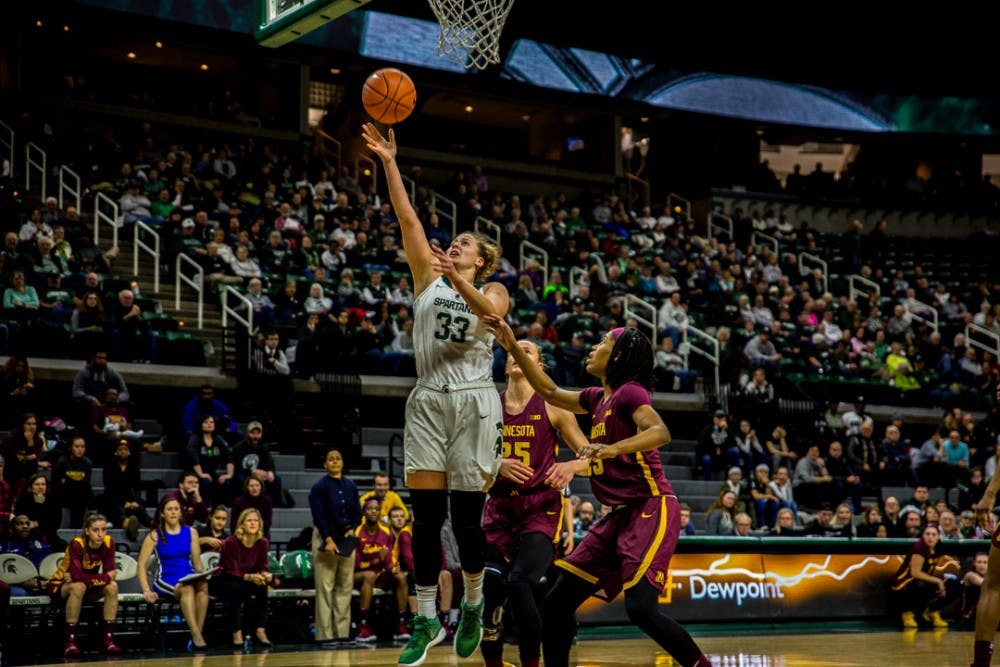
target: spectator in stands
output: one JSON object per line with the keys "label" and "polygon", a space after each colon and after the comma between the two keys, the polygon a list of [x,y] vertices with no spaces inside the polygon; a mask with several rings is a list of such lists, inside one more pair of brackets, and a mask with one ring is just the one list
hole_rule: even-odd
{"label": "spectator in stands", "polygon": [[274,507],[281,507],[286,506],[281,477],[276,474],[276,465],[272,454],[268,446],[263,440],[263,425],[258,421],[252,421],[247,426],[247,437],[236,444],[233,449],[233,457],[235,469],[235,485],[241,488],[245,479],[251,475],[255,475],[263,483],[265,492],[271,499]]}
{"label": "spectator in stands", "polygon": [[213,295],[218,291],[218,285],[244,285],[244,278],[234,271],[232,262],[220,252],[220,245],[213,240],[206,245],[203,253],[198,253],[198,262],[204,271],[204,279]]}
{"label": "spectator in stands", "polygon": [[312,486],[309,496],[313,525],[312,547],[314,554],[316,596],[315,619],[315,638],[317,642],[349,641],[350,623],[350,606],[353,583],[355,537],[353,533],[360,523],[362,514],[357,487],[351,479],[344,476],[344,460],[339,450],[330,448],[324,458],[325,476]]}
{"label": "spectator in stands", "polygon": [[680,345],[682,336],[690,321],[688,314],[688,303],[683,299],[679,290],[670,295],[660,308],[659,317],[660,327],[659,336],[669,336],[676,348]]}
{"label": "spectator in stands", "polygon": [[66,543],[59,538],[58,533],[62,520],[62,513],[58,503],[50,490],[48,478],[45,473],[36,473],[29,478],[26,490],[16,500],[13,514],[18,515],[25,515],[30,518],[32,531],[54,550],[60,550]]}
{"label": "spectator in stands", "polygon": [[53,252],[54,243],[52,238],[47,236],[42,236],[38,240],[32,259],[33,263],[33,271],[37,274],[53,274],[60,275],[69,273],[70,268],[63,258]]}
{"label": "spectator in stands", "polygon": [[182,520],[187,525],[194,525],[196,521],[203,523],[207,522],[209,518],[209,512],[200,492],[200,476],[192,470],[184,470],[178,482],[178,488],[167,492],[164,496],[176,498],[180,502],[182,509]]}
{"label": "spectator in stands", "polygon": [[914,454],[912,460],[912,468],[919,483],[929,486],[942,486],[947,478],[949,471],[945,449],[945,438],[936,430],[920,447]]}
{"label": "spectator in stands", "polygon": [[107,318],[101,298],[98,292],[93,289],[85,293],[71,315],[70,323],[71,337],[74,355],[78,358],[89,358],[93,350],[104,347],[108,342],[106,335]]}
{"label": "spectator in stands", "polygon": [[291,370],[284,351],[279,348],[280,335],[275,330],[265,330],[262,340],[262,344],[253,350],[247,388],[256,401],[254,407],[262,422],[272,424],[280,441],[290,445],[298,439],[292,423],[293,413],[293,386],[291,380]]}
{"label": "spectator in stands", "polygon": [[63,653],[66,658],[77,658],[81,653],[76,643],[79,619],[83,603],[103,599],[103,615],[104,625],[102,639],[103,652],[108,655],[119,655],[122,651],[114,639],[114,625],[118,609],[118,594],[115,541],[107,532],[106,518],[97,513],[89,513],[84,521],[82,534],[73,538],[64,557],[48,584],[49,596],[64,601],[66,610],[66,634]]}
{"label": "spectator in stands", "polygon": [[[363,504],[363,521],[355,532],[359,542],[355,549],[354,586],[359,592],[359,616],[357,642],[370,642],[378,639],[371,627],[369,614],[374,588],[391,589],[395,582],[392,572],[394,564],[392,560],[392,536],[389,528],[381,523],[379,501],[373,497],[369,497]],[[401,626],[405,607],[400,612],[397,626]]]}
{"label": "spectator in stands", "polygon": [[798,523],[798,505],[794,498],[793,486],[790,480],[788,469],[784,466],[780,466],[775,471],[774,478],[770,481],[769,486],[772,494],[778,500],[779,510],[786,508],[791,509],[796,523]]}
{"label": "spectator in stands", "polygon": [[727,464],[738,466],[743,474],[743,479],[752,480],[754,470],[758,464],[767,464],[767,455],[756,434],[754,427],[749,419],[741,419],[738,432],[735,437],[735,452],[731,449],[727,453]]}
{"label": "spectator in stands", "polygon": [[752,518],[747,512],[738,512],[735,517],[733,523],[734,529],[732,535],[735,537],[746,537],[750,535],[752,528]]}
{"label": "spectator in stands", "polygon": [[[670,336],[662,336],[660,348],[656,350],[654,357],[654,374],[656,381],[657,389],[661,391],[678,391],[691,394],[695,388],[695,382],[697,378],[697,372],[685,369],[683,358],[675,352],[673,340]],[[577,383],[566,383],[575,387]],[[584,337],[580,335],[581,343]]]}
{"label": "spectator in stands", "polygon": [[213,384],[205,383],[201,387],[197,395],[188,400],[183,409],[182,420],[185,436],[189,437],[195,433],[203,416],[209,415],[214,418],[217,432],[228,440],[239,437],[238,425],[228,405],[216,396]]}
{"label": "spectator in stands", "polygon": [[113,456],[103,467],[103,481],[104,491],[98,500],[99,509],[113,525],[123,527],[129,540],[134,542],[137,538],[139,525],[149,527],[150,518],[143,506],[142,494],[144,487],[141,477],[138,448],[133,454],[133,447],[128,439],[120,438],[117,443]]}
{"label": "spectator in stands", "polygon": [[706,535],[732,535],[734,531],[735,518],[738,513],[736,509],[737,495],[730,490],[723,490],[706,512]]}
{"label": "spectator in stands", "polygon": [[919,537],[923,529],[924,523],[923,519],[919,511],[912,507],[908,506],[904,506],[900,513],[899,528],[900,537],[904,537],[915,538]]}
{"label": "spectator in stands", "polygon": [[90,432],[87,438],[92,454],[91,458],[97,463],[101,464],[112,455],[120,439],[138,440],[144,435],[143,431],[135,431],[130,412],[127,406],[121,404],[118,397],[118,391],[112,387],[108,387],[105,391],[102,405],[93,409],[90,425]]}
{"label": "spectator in stands", "polygon": [[714,412],[712,423],[706,426],[699,436],[696,452],[698,465],[705,481],[711,480],[715,472],[724,469],[726,462],[726,455],[729,450],[735,447],[735,437],[728,428],[727,417],[725,410],[718,409]]}
{"label": "spectator in stands", "polygon": [[744,347],[744,355],[752,367],[756,367],[761,366],[775,368],[783,356],[778,352],[770,338],[770,330],[764,329],[748,341]]}
{"label": "spectator in stands", "polygon": [[796,525],[796,514],[789,508],[781,508],[778,512],[774,529],[771,534],[784,537],[797,536],[801,536],[806,534],[805,528]]}
{"label": "spectator in stands", "polygon": [[831,522],[831,527],[840,529],[841,536],[846,537],[854,537],[856,534],[854,523],[854,517],[851,506],[847,503],[839,503],[835,510],[833,518]]}
{"label": "spectator in stands", "polygon": [[[254,321],[263,325],[267,324],[273,320],[275,315],[275,305],[267,294],[263,293],[262,281],[256,277],[249,280],[248,289],[244,295],[250,302],[250,307],[253,311]],[[246,308],[244,304],[241,304],[238,309]]]}
{"label": "spectator in stands", "polygon": [[38,295],[34,287],[26,283],[25,273],[19,271],[14,271],[11,277],[10,286],[4,291],[3,306],[8,318],[26,321],[34,319],[39,313],[40,303]]}
{"label": "spectator in stands", "polygon": [[14,424],[18,415],[36,412],[38,399],[35,382],[34,373],[27,358],[20,355],[13,355],[7,359],[0,375],[0,428],[5,428]]}
{"label": "spectator in stands", "polygon": [[982,468],[975,466],[970,469],[969,478],[966,483],[957,485],[959,492],[956,511],[963,511],[967,509],[972,509],[981,499],[987,487],[987,483]]}
{"label": "spectator in stands", "polygon": [[18,235],[19,241],[33,244],[41,236],[52,236],[52,228],[42,220],[42,213],[40,209],[35,208],[30,211],[29,217],[21,226]]}
{"label": "spectator in stands", "polygon": [[842,419],[845,432],[845,436],[849,438],[860,433],[861,424],[866,422],[873,423],[872,417],[867,413],[865,400],[863,396],[858,396],[855,401],[852,409],[844,413]]}
{"label": "spectator in stands", "polygon": [[753,507],[756,518],[756,524],[758,528],[773,528],[781,501],[773,492],[770,486],[769,469],[767,463],[759,463],[754,470],[754,478],[750,487],[750,491],[753,502]]}
{"label": "spectator in stands", "polygon": [[211,595],[224,599],[229,611],[228,616],[232,633],[232,645],[234,649],[249,650],[251,642],[249,634],[251,627],[254,631],[253,644],[263,648],[269,648],[273,646],[266,634],[267,612],[267,591],[275,576],[269,570],[268,558],[269,542],[263,533],[261,517],[256,509],[249,508],[242,511],[237,521],[234,534],[224,540],[220,552],[219,573],[210,580]]}
{"label": "spectator in stands", "polygon": [[[25,515],[12,515],[10,522],[10,532],[6,539],[0,545],[0,554],[14,554],[22,556],[32,562],[37,568],[45,557],[52,553],[51,547],[33,534],[29,517]],[[46,580],[37,577],[11,587],[10,594],[15,597],[22,597],[30,595],[44,595]],[[0,609],[0,622],[7,621]]]}
{"label": "spectator in stands", "polygon": [[225,505],[218,505],[213,508],[208,522],[197,526],[200,548],[202,552],[219,552],[223,541],[231,534],[228,529],[230,512]]}
{"label": "spectator in stands", "polygon": [[89,423],[93,413],[93,409],[103,406],[102,400],[108,387],[115,388],[118,392],[118,399],[120,403],[126,404],[130,403],[130,396],[127,385],[122,377],[115,369],[108,365],[108,356],[106,351],[99,349],[93,352],[89,362],[82,367],[75,376],[72,391],[72,396],[81,410],[80,423]]}
{"label": "spectator in stands", "polygon": [[742,471],[739,466],[731,466],[727,472],[727,477],[722,483],[721,490],[731,490],[737,497],[735,509],[738,512],[748,511],[752,508],[750,488],[748,481],[744,479]]}
{"label": "spectator in stands", "polygon": [[808,508],[817,508],[823,501],[828,502],[836,493],[833,477],[828,471],[825,461],[820,456],[820,445],[814,442],[809,444],[805,457],[801,458],[796,465],[792,482],[797,502],[801,505]]}
{"label": "spectator in stands", "polygon": [[742,392],[743,404],[747,414],[756,431],[766,433],[773,427],[778,413],[778,398],[773,384],[768,381],[765,369],[761,367],[754,369],[751,381],[744,386]]}
{"label": "spectator in stands", "polygon": [[893,496],[887,496],[882,503],[882,523],[886,526],[888,537],[898,537],[902,535],[902,528],[900,524],[900,513],[901,507],[899,501]]}
{"label": "spectator in stands", "polygon": [[359,500],[363,508],[372,497],[379,502],[379,520],[384,524],[388,524],[390,511],[396,508],[403,509],[404,517],[409,522],[410,515],[406,505],[398,494],[390,489],[391,482],[389,474],[383,473],[375,473],[373,479],[373,489],[361,495]]}
{"label": "spectator in stands", "polygon": [[954,513],[949,510],[945,510],[940,513],[939,520],[939,526],[942,540],[959,540],[963,539],[960,527]]}
{"label": "spectator in stands", "polygon": [[94,498],[92,482],[93,463],[86,455],[86,440],[78,435],[72,439],[68,454],[62,456],[54,466],[52,472],[52,480],[53,494],[62,509],[69,509],[71,525],[82,525],[84,513],[94,508]]}
{"label": "spectator in stands", "polygon": [[204,415],[200,421],[198,430],[192,435],[187,444],[186,451],[188,463],[199,479],[200,493],[202,497],[211,499],[213,503],[229,504],[233,495],[232,482],[234,467],[231,450],[224,438],[217,434],[215,420],[211,415]]}
{"label": "spectator in stands", "polygon": [[[191,635],[187,650],[204,650],[207,646],[203,633],[209,603],[208,581],[203,577],[187,583],[181,582],[182,578],[203,570],[198,534],[192,527],[183,523],[181,506],[175,498],[164,497],[157,506],[157,522],[143,540],[137,560],[137,575],[146,604],[155,604],[161,595],[174,599],[178,602]],[[150,559],[154,552],[157,558],[157,575],[151,586],[148,573]]]}
{"label": "spectator in stands", "polygon": [[117,300],[108,305],[107,312],[108,320],[107,324],[115,359],[123,361],[135,361],[143,359],[152,359],[152,336],[143,318],[143,313],[140,307],[135,302],[135,293],[130,289],[123,289],[118,294]]}
{"label": "spectator in stands", "polygon": [[822,502],[817,509],[814,519],[804,526],[804,534],[822,537],[838,537],[843,536],[843,529],[839,526],[833,524],[834,512],[830,502]]}
{"label": "spectator in stands", "polygon": [[922,531],[913,547],[900,566],[890,587],[891,597],[901,615],[901,622],[904,629],[918,627],[917,614],[936,628],[948,628],[948,623],[940,615],[939,610],[949,601],[939,549],[940,533],[937,525],[928,525]]}
{"label": "spectator in stands", "polygon": [[770,461],[771,469],[775,471],[782,466],[789,467],[793,467],[799,458],[798,453],[791,449],[788,444],[787,437],[787,430],[782,426],[779,425],[774,427],[770,437],[766,440],[765,445],[767,452],[770,456]]}
{"label": "spectator in stands", "polygon": [[957,483],[966,481],[968,477],[970,462],[969,446],[962,441],[960,432],[956,429],[950,431],[944,445],[944,451],[948,468],[948,475],[944,480],[946,488],[950,488]]}
{"label": "spectator in stands", "polygon": [[579,544],[589,531],[594,523],[595,519],[595,509],[592,503],[588,501],[581,501],[575,512],[574,527],[574,540],[576,544]]}
{"label": "spectator in stands", "polygon": [[860,521],[856,529],[856,536],[865,538],[888,537],[888,532],[885,525],[882,521],[882,516],[880,510],[874,505],[866,505],[863,509]]}
{"label": "spectator in stands", "polygon": [[859,434],[848,439],[847,457],[852,469],[856,471],[866,489],[874,492],[877,497],[881,495],[882,480],[886,466],[886,452],[881,446],[881,442],[877,443],[873,440],[874,424],[866,422],[861,425]]}
{"label": "spectator in stands", "polygon": [[248,247],[243,244],[238,244],[235,249],[234,256],[230,264],[233,274],[238,277],[244,282],[250,279],[256,278],[259,279],[261,275],[261,269],[256,259],[251,256]]}
{"label": "spectator in stands", "polygon": [[885,437],[882,441],[881,448],[884,454],[885,466],[882,471],[882,482],[887,485],[905,485],[912,486],[917,482],[913,473],[912,462],[909,450],[908,442],[902,440],[900,428],[894,424],[890,424],[885,431]]}
{"label": "spectator in stands", "polygon": [[844,454],[842,444],[838,441],[833,441],[828,448],[828,455],[825,462],[828,470],[833,479],[834,489],[834,498],[836,502],[845,497],[850,497],[856,512],[861,513],[861,498],[865,487],[859,472]]}
{"label": "spectator in stands", "polygon": [[242,493],[232,501],[232,520],[230,528],[235,534],[237,527],[237,519],[245,509],[251,508],[257,510],[263,523],[263,535],[270,540],[270,530],[273,518],[273,504],[270,496],[264,493],[264,485],[261,479],[255,474],[251,474],[245,478],[242,487]]}
{"label": "spectator in stands", "polygon": [[317,282],[311,284],[309,295],[304,302],[302,311],[307,315],[315,314],[324,317],[329,314],[334,302],[329,298],[325,296],[323,286]]}
{"label": "spectator in stands", "polygon": [[[697,529],[691,521],[692,508],[686,503],[681,502],[680,505],[680,511],[681,535],[697,535]],[[591,505],[591,513],[593,509]]]}
{"label": "spectator in stands", "polygon": [[38,471],[51,468],[51,462],[46,459],[47,448],[44,436],[39,432],[37,415],[31,413],[26,413],[21,416],[18,427],[9,434],[2,444],[2,452],[8,462],[5,469],[5,479],[10,485],[13,498],[20,498],[29,485],[29,479]]}

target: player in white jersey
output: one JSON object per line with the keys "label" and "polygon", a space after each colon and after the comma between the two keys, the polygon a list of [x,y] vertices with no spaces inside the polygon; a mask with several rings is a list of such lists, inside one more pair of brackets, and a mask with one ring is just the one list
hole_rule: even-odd
{"label": "player in white jersey", "polygon": [[480,234],[460,233],[446,250],[431,245],[407,194],[396,160],[397,145],[391,128],[386,139],[371,123],[363,125],[363,136],[368,148],[382,160],[392,203],[401,226],[404,248],[414,280],[414,344],[418,377],[417,384],[407,401],[404,440],[405,472],[414,514],[413,546],[418,605],[412,636],[400,655],[399,664],[407,667],[423,664],[429,648],[443,640],[446,634],[436,615],[437,580],[441,556],[440,530],[450,508],[450,516],[460,554],[465,591],[454,646],[459,657],[468,657],[476,651],[482,636],[482,586],[486,547],[481,521],[485,497],[499,470],[502,441],[502,406],[491,376],[493,335],[479,322],[484,315],[506,316],[510,299],[505,286],[495,281],[476,286],[492,275],[498,258],[498,247]]}

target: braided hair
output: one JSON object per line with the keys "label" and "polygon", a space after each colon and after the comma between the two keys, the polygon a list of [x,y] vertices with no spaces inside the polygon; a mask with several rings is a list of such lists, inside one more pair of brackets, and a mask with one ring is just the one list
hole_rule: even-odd
{"label": "braided hair", "polygon": [[618,336],[611,353],[605,375],[606,382],[613,390],[630,381],[635,381],[650,390],[653,385],[653,368],[654,364],[652,348],[649,338],[637,329],[633,328],[624,328]]}

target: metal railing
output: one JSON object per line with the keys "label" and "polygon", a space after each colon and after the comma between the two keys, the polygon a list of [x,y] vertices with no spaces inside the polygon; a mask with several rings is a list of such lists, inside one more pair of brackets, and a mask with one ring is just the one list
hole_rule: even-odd
{"label": "metal railing", "polygon": [[[442,221],[442,227],[444,221],[449,221],[451,225],[451,238],[454,239],[457,235],[457,206],[455,202],[435,192],[432,191],[430,201],[432,212],[436,213]],[[441,210],[443,205],[445,210]]]}
{"label": "metal railing", "polygon": [[[658,309],[653,304],[634,295],[630,294],[625,296],[624,307],[624,315],[626,319],[633,318],[640,324],[650,328],[651,332],[649,336],[655,351],[659,337],[659,331],[657,322],[658,318]],[[648,313],[648,318],[640,313],[642,312]]]}
{"label": "metal railing", "polygon": [[[848,279],[848,298],[855,302],[857,294],[863,294],[868,298],[874,292],[876,299],[881,299],[881,288],[879,284],[863,276],[856,274],[852,274]],[[858,287],[858,284],[868,288],[868,290]]]}
{"label": "metal railing", "polygon": [[[133,265],[133,275],[138,275],[139,267],[139,258],[140,250],[144,251],[152,257],[154,268],[154,292],[159,293],[160,289],[160,237],[157,231],[142,221],[137,220],[134,224]],[[148,245],[141,237],[141,231],[152,238],[153,246]]]}
{"label": "metal railing", "polygon": [[[253,320],[253,303],[231,285],[225,285],[222,295],[222,324],[223,328],[227,327],[229,316],[247,328],[245,358],[248,364],[252,357],[252,350],[254,337]],[[243,308],[233,308],[230,304],[230,298],[234,298]]]}
{"label": "metal railing", "polygon": [[79,214],[81,206],[81,180],[78,174],[69,167],[63,165],[59,167],[58,175],[59,177],[59,187],[58,204],[61,209],[65,209],[64,194],[68,194],[75,202],[75,208]]}
{"label": "metal railing", "polygon": [[[909,299],[903,302],[905,311],[910,314],[913,319],[930,325],[936,333],[939,329],[939,316],[937,310],[929,304],[916,299]],[[911,303],[920,307],[920,310],[915,310],[909,307]]]}
{"label": "metal railing", "polygon": [[[678,351],[684,361],[684,368],[689,371],[689,355],[693,352],[711,362],[713,367],[715,386],[715,391],[719,390],[720,383],[719,366],[720,362],[719,345],[718,340],[704,331],[689,325],[681,330],[681,345]],[[707,342],[711,349],[706,349],[690,343],[687,339],[690,335]]]}
{"label": "metal railing", "polygon": [[751,235],[751,244],[755,247],[763,244],[758,242],[758,239],[768,243],[771,247],[772,252],[776,255],[780,257],[780,248],[778,239],[772,235],[759,231],[754,231]]}
{"label": "metal railing", "polygon": [[341,161],[342,145],[340,141],[320,129],[316,129],[314,135],[321,151],[333,158],[333,164],[335,164],[339,172],[339,168]]}
{"label": "metal railing", "polygon": [[[178,253],[175,265],[175,310],[179,310],[181,302],[181,283],[183,282],[189,286],[196,292],[198,320],[198,329],[203,328],[204,280],[204,268],[183,253]],[[194,274],[196,279],[183,274],[182,267],[185,263],[195,268]],[[224,308],[222,324],[226,326],[226,313]],[[252,320],[252,307],[250,307],[250,316]],[[247,304],[251,303],[244,298]],[[228,290],[232,288],[227,286]]]}
{"label": "metal railing", "polygon": [[[709,239],[713,239],[716,231],[727,234],[730,241],[733,241],[733,220],[728,216],[714,211],[709,213],[707,221],[707,234]],[[716,219],[720,219],[722,222],[716,222]]]}
{"label": "metal railing", "polygon": [[[94,242],[95,246],[99,246],[100,236],[100,227],[102,222],[110,226],[112,230],[112,246],[118,246],[118,227],[119,208],[117,203],[102,192],[98,192],[94,201]],[[110,214],[105,212],[105,210],[110,210]]]}
{"label": "metal railing", "polygon": [[359,182],[363,165],[366,165],[370,172],[370,176],[373,184],[377,184],[378,164],[373,158],[363,154],[359,154],[355,161],[355,177]]}
{"label": "metal railing", "polygon": [[584,269],[577,266],[572,266],[569,271],[568,278],[570,294],[571,298],[578,295],[580,286],[589,286],[589,273]]}
{"label": "metal railing", "polygon": [[[501,233],[502,233],[501,227],[492,221],[482,216],[476,216],[474,223],[474,227],[475,231],[494,238],[497,245],[500,246]],[[490,230],[488,232],[483,230]]]}
{"label": "metal railing", "polygon": [[549,263],[548,253],[542,248],[526,240],[521,242],[519,250],[520,255],[519,266],[519,270],[523,271],[526,268],[528,260],[534,258],[538,259],[542,265],[543,284],[549,280],[549,273],[548,269]]}
{"label": "metal railing", "polygon": [[596,253],[591,253],[590,257],[594,260],[598,268],[597,277],[600,282],[606,284],[608,281],[608,277],[605,263],[600,255]]}
{"label": "metal railing", "polygon": [[0,176],[13,177],[16,170],[14,158],[14,152],[15,134],[12,128],[0,120],[0,159],[7,162],[6,168],[10,172],[4,173],[4,169],[0,168]]}
{"label": "metal railing", "polygon": [[[965,330],[965,336],[967,345],[992,353],[995,358],[1000,358],[1000,335],[989,329],[975,323],[967,323]],[[988,339],[989,343],[983,342],[981,338]]]}
{"label": "metal railing", "polygon": [[828,282],[829,278],[828,263],[820,257],[811,253],[801,252],[798,256],[798,268],[801,275],[805,275],[806,261],[811,262],[820,268],[822,281],[823,293],[828,292]]}
{"label": "metal railing", "polygon": [[26,190],[31,191],[32,187],[32,172],[34,168],[40,174],[41,190],[41,199],[44,200],[47,195],[47,155],[45,151],[35,143],[31,142],[25,146],[25,159],[26,163],[25,172],[25,186]]}
{"label": "metal railing", "polygon": [[682,209],[686,216],[685,221],[691,219],[691,204],[690,200],[672,192],[668,194],[666,202],[667,206],[667,214],[671,216],[676,212],[676,209],[682,205]]}

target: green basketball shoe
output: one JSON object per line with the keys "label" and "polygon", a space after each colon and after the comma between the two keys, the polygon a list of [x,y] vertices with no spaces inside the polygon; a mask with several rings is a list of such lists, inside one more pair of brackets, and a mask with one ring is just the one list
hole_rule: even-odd
{"label": "green basketball shoe", "polygon": [[399,667],[416,667],[424,663],[429,648],[438,644],[445,639],[446,631],[437,618],[429,618],[417,615],[413,619],[413,628],[412,635],[403,649],[398,662]]}
{"label": "green basketball shoe", "polygon": [[483,637],[483,624],[482,615],[484,607],[484,600],[477,605],[470,605],[462,598],[460,621],[455,633],[454,646],[455,653],[460,657],[465,658],[470,657],[478,648]]}

